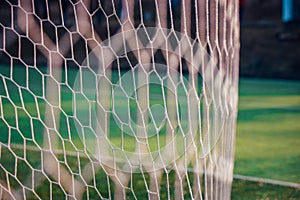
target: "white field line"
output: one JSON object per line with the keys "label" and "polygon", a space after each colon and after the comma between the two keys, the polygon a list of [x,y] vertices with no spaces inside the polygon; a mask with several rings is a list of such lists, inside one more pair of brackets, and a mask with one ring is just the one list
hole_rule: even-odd
{"label": "white field line", "polygon": [[256,177],[240,175],[239,174],[235,174],[233,177],[236,179],[246,180],[247,181],[260,182],[270,184],[283,186],[296,188],[300,189],[300,184],[298,183],[282,181],[270,179]]}
{"label": "white field line", "polygon": [[[236,179],[244,180],[249,181],[258,182],[276,185],[290,187],[300,189],[300,184],[298,183],[282,181],[270,179],[255,177],[251,176],[247,176],[236,174],[234,174],[233,178]],[[81,157],[87,157],[87,155],[81,151],[79,152],[74,152],[66,151],[65,154],[62,150],[59,150],[52,152],[59,155],[62,154],[64,154],[70,156],[77,157],[78,155]],[[38,148],[38,147],[26,145],[26,149],[28,150],[35,151],[40,151],[43,149]],[[11,144],[10,147],[14,149],[24,149],[24,145],[15,144]],[[188,169],[188,171],[193,171],[193,169]],[[8,145],[2,144],[4,146],[8,147]],[[0,144],[1,146],[1,142]]]}

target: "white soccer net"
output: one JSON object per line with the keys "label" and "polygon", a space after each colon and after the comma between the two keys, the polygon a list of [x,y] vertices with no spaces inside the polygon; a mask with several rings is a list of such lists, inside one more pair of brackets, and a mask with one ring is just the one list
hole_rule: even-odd
{"label": "white soccer net", "polygon": [[36,1],[30,0],[5,0],[1,2],[0,13],[1,40],[0,55],[0,199],[187,199],[230,199],[231,184],[233,177],[233,156],[237,107],[239,47],[238,1],[218,0],[110,0],[105,1],[77,0]]}

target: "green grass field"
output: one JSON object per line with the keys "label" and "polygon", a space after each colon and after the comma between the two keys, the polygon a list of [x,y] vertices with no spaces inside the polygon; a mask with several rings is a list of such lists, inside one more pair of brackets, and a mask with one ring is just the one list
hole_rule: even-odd
{"label": "green grass field", "polygon": [[300,182],[300,104],[300,82],[276,80],[263,80],[241,79],[240,84],[240,95],[238,120],[236,142],[235,167],[235,173],[252,176],[295,182]]}
{"label": "green grass field", "polygon": [[[300,82],[294,81],[275,80],[241,79],[240,84],[239,112],[236,138],[235,173],[243,175],[259,177],[300,183],[300,86]],[[39,121],[43,120],[43,112],[46,103],[44,99],[45,92],[41,89],[45,81],[42,75],[46,73],[45,67],[40,69],[40,73],[31,68],[17,67],[12,69],[6,66],[0,66],[0,128],[1,132],[0,142],[5,144],[9,141],[13,143],[24,144],[25,140],[27,145],[33,144],[33,140],[42,146],[43,124]],[[233,180],[232,199],[300,199],[300,190],[291,188],[238,180]],[[0,162],[0,179],[4,180],[4,173],[3,168],[12,173],[16,172],[15,166],[18,161],[17,177],[21,180],[25,180],[25,175],[30,174],[31,170],[23,159],[16,161],[15,156],[24,157],[24,152],[19,150],[11,152],[2,146]],[[70,87],[62,86],[61,106],[68,116],[72,114]],[[67,118],[61,114],[60,131],[67,148],[72,149],[72,145],[68,143],[69,136]],[[26,159],[32,166],[38,167],[40,162],[34,152],[28,152]],[[39,187],[37,193],[43,196],[49,195],[49,187]],[[62,80],[71,84],[75,74],[75,70],[68,70],[68,79]],[[78,137],[74,136],[73,141],[76,148],[81,149],[82,145]],[[69,158],[68,163],[75,163],[71,167],[74,172],[78,171],[76,160]],[[63,193],[56,185],[52,191],[58,198]],[[99,183],[99,191],[103,191],[105,198],[107,186]],[[100,172],[97,180],[106,179],[104,172]],[[145,192],[145,188],[134,189],[141,195]],[[125,141],[125,148],[131,148],[130,141]],[[17,180],[10,179],[12,185],[18,185]],[[70,125],[70,130],[75,130],[73,121]],[[118,144],[118,139],[112,139],[113,143]],[[143,181],[138,176],[136,182]],[[17,131],[14,127],[18,127],[22,134]],[[88,161],[83,159],[81,165]],[[65,161],[62,156],[61,161]],[[24,110],[22,102],[24,102]]]}

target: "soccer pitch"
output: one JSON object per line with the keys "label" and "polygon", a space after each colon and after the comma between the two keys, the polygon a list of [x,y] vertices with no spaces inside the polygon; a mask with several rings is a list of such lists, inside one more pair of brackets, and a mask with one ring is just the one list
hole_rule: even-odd
{"label": "soccer pitch", "polygon": [[[300,82],[294,81],[268,80],[241,79],[240,84],[239,114],[238,119],[236,143],[235,173],[245,175],[294,182],[299,182],[300,178],[300,133]],[[1,132],[0,139],[1,144],[13,144],[23,145],[26,140],[26,145],[43,146],[43,133],[44,127],[40,120],[44,118],[45,100],[35,97],[44,97],[46,92],[41,89],[46,84],[42,75],[32,68],[16,67],[12,70],[7,66],[0,66],[0,101],[1,105],[0,128]],[[5,180],[4,168],[16,176],[20,181],[26,185],[26,177],[31,174],[32,168],[40,169],[40,152],[29,149],[25,151],[16,148],[12,151],[2,145],[0,164],[0,180]],[[300,193],[297,189],[245,182],[234,180],[232,198],[239,199],[243,197],[264,198],[300,198]],[[60,146],[70,151],[83,150],[83,146],[79,136],[73,132],[71,136],[68,130],[76,130],[74,122],[68,120],[61,114],[60,125],[61,138],[64,142]],[[66,115],[72,115],[72,104],[73,96],[69,87],[61,85],[61,107]],[[117,125],[111,124],[110,128],[111,142],[117,146],[121,145],[125,149],[129,151],[134,147],[132,137],[124,138],[123,143],[120,143]],[[62,155],[58,157],[62,164],[67,163],[73,172],[78,172],[89,160],[83,157],[81,162],[77,162],[76,157]],[[98,189],[105,198],[110,198],[108,191],[114,188],[113,182],[108,187],[106,174],[100,170],[96,178]],[[51,191],[59,199],[64,193],[58,185],[53,184],[50,192],[49,183],[42,184],[35,191],[41,196],[48,196]],[[133,186],[136,196],[142,199],[146,196],[145,180],[137,174],[133,174]],[[70,77],[64,80],[72,86],[72,77],[76,77],[76,70],[70,70],[62,77]],[[153,142],[149,141],[150,147],[154,150],[159,148],[153,139]],[[167,192],[162,190],[166,187],[161,187],[161,199],[167,198]],[[167,183],[167,178],[163,177],[162,185],[169,185],[173,187],[175,183]],[[15,179],[10,177],[11,186],[19,185]],[[96,192],[91,188],[88,194],[92,197]],[[160,145],[164,145],[165,140],[162,136]],[[134,198],[133,194],[128,193],[128,199]],[[46,68],[40,68],[41,72],[46,74]],[[17,131],[14,127],[18,127],[22,134]],[[130,109],[137,109],[132,104]],[[151,93],[157,94],[154,88]],[[27,82],[26,76],[30,77]],[[169,178],[174,176],[169,174]],[[29,88],[30,92],[25,88]]]}
{"label": "soccer pitch", "polygon": [[238,118],[236,144],[235,165],[235,173],[252,176],[295,182],[300,182],[300,116],[300,82],[295,81],[269,80],[241,79],[240,85],[239,113]]}

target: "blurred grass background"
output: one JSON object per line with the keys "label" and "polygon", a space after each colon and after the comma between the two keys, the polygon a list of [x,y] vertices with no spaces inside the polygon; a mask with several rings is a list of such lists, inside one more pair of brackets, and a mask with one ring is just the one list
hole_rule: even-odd
{"label": "blurred grass background", "polygon": [[[240,93],[236,141],[235,166],[234,172],[238,174],[300,183],[300,66],[300,52],[299,47],[300,37],[293,41],[281,41],[276,38],[277,31],[282,28],[281,15],[281,0],[246,0],[242,17],[241,34]],[[41,68],[41,74],[31,67],[27,73],[24,65],[33,65],[34,61],[33,57],[32,44],[25,37],[21,37],[22,45],[19,44],[18,33],[10,29],[6,29],[7,41],[14,41],[9,49],[0,52],[0,69],[0,112],[5,113],[0,118],[0,141],[6,144],[9,138],[7,126],[15,126],[18,120],[24,122],[19,127],[23,135],[14,130],[11,132],[14,142],[20,143],[24,141],[24,137],[32,139],[28,114],[34,117],[38,116],[38,111],[44,111],[46,101],[39,97],[35,103],[33,95],[42,97],[44,94],[42,90],[38,89],[46,81],[41,77],[47,70]],[[232,199],[300,199],[300,193],[299,189],[234,179],[232,191]],[[2,146],[0,164],[13,173],[15,164],[18,161],[17,177],[23,180],[30,175],[31,170],[27,163],[22,160],[22,152],[15,150],[14,155]],[[0,6],[1,22],[10,28],[11,6],[5,1]],[[35,118],[32,123],[36,139],[41,146],[43,125]],[[40,163],[40,154],[29,152],[26,159],[33,167],[38,167]],[[49,183],[37,188],[37,193],[46,196],[50,194]],[[67,111],[70,106],[71,96],[65,95],[62,99],[62,108]],[[63,193],[58,185],[53,184],[53,197],[59,199]],[[37,65],[46,65],[46,60],[40,53],[36,52]],[[66,118],[62,116],[61,123],[63,137],[67,139],[66,127]],[[75,52],[80,52],[85,49],[84,42],[74,45]],[[108,197],[107,186],[102,183],[97,185],[102,188],[104,197]],[[74,61],[81,63],[85,56],[76,53]],[[28,74],[28,87],[32,93],[15,86],[17,84],[26,88],[26,78]],[[14,68],[12,73],[7,65],[12,63],[23,66]],[[140,195],[145,194],[145,188],[141,187],[134,190]],[[107,178],[102,170],[98,175],[98,181]],[[68,163],[76,169],[75,161],[68,157]],[[27,114],[22,108],[20,93],[25,103]],[[0,167],[0,177],[2,181],[5,176],[4,169]],[[70,88],[62,86],[62,91],[66,94],[70,93]],[[140,177],[136,177],[136,181],[140,186],[144,185]],[[21,62],[17,59],[10,59],[19,57],[19,49],[22,49]],[[68,78],[74,75],[72,70],[68,70]],[[12,177],[12,185],[19,185]],[[54,32],[48,31],[49,35],[54,38]],[[34,145],[32,141],[27,140],[27,144]],[[73,61],[68,60],[67,66],[71,65]],[[67,147],[71,149],[72,145],[65,143]],[[104,29],[100,25],[95,29]],[[4,81],[9,88],[4,88]],[[125,143],[130,148],[130,141]],[[2,97],[9,95],[10,99]],[[4,32],[3,25],[0,31]],[[14,106],[20,106],[16,110]],[[82,147],[79,142],[78,148]],[[8,80],[3,77],[10,77]],[[19,156],[18,160],[14,156]]]}
{"label": "blurred grass background", "polygon": [[[235,167],[234,172],[237,174],[300,183],[300,139],[299,135],[300,125],[299,121],[300,117],[300,81],[252,79],[241,78],[239,89],[239,109],[236,140]],[[0,128],[1,132],[0,141],[4,143],[8,142],[9,138],[7,125],[14,127],[19,120],[19,129],[23,132],[20,134],[14,130],[10,131],[12,136],[10,140],[15,143],[23,144],[26,138],[27,145],[33,145],[32,141],[30,120],[29,114],[34,117],[37,117],[39,111],[43,119],[43,113],[45,101],[38,97],[38,106],[36,106],[33,95],[43,96],[41,89],[43,82],[42,74],[47,72],[41,67],[41,74],[33,71],[29,80],[28,87],[32,93],[18,87],[17,85],[26,87],[26,78],[23,79],[13,74],[25,74],[26,68],[17,65],[11,73],[9,66],[1,66],[0,92],[2,105],[0,112],[4,114],[0,120]],[[300,199],[300,190],[298,189],[235,179],[233,183],[232,195],[232,199]],[[14,151],[15,155],[6,148],[2,147],[2,156],[0,160],[0,164],[14,175],[15,171],[14,167],[17,162],[17,177],[24,181],[31,172],[29,164],[38,169],[40,162],[40,153],[28,152],[26,159],[28,163],[24,162],[21,158],[25,156],[23,151]],[[62,97],[62,107],[66,113],[71,113],[70,101],[72,96],[69,89],[65,88]],[[43,127],[39,120],[34,119],[33,125],[36,141],[42,146],[42,139]],[[76,159],[69,157],[66,162],[62,156],[61,161],[65,162],[74,167],[74,171],[79,171]],[[62,116],[61,125],[63,138],[68,138],[67,130],[65,125],[66,121]],[[49,184],[45,184],[36,189],[43,194],[49,192]],[[135,191],[142,194],[145,189],[141,183]],[[78,139],[74,138],[74,142],[80,150],[82,147]],[[2,167],[1,169],[0,176],[3,180],[6,175]],[[53,191],[54,193],[61,194],[59,187],[53,187],[58,189]],[[27,113],[22,108],[21,98],[23,100]],[[72,145],[65,141],[66,147],[71,149]],[[76,72],[69,70],[70,76]],[[126,141],[126,145],[129,146],[130,141]],[[108,195],[102,187],[101,191]],[[142,181],[141,177],[136,177],[137,179]],[[83,159],[82,164],[88,161]],[[98,179],[101,180],[101,171]],[[15,110],[14,105],[19,107]],[[16,160],[15,154],[19,156]],[[12,78],[6,78],[12,76]]]}
{"label": "blurred grass background", "polygon": [[259,177],[275,179],[294,182],[300,182],[300,139],[299,135],[300,125],[300,82],[294,81],[272,80],[246,79],[240,79],[240,86],[239,111],[238,117],[236,143],[235,166],[235,173],[240,174]]}

